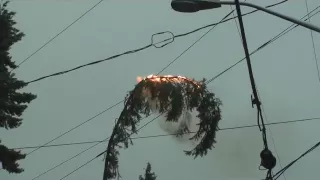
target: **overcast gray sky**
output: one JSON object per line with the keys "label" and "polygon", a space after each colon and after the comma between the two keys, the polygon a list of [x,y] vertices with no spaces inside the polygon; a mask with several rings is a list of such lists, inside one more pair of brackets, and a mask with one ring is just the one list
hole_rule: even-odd
{"label": "overcast gray sky", "polygon": [[[178,39],[162,49],[150,48],[141,52],[120,57],[113,60],[88,67],[63,75],[43,80],[29,85],[25,90],[38,95],[23,115],[24,121],[21,127],[8,131],[2,129],[0,133],[2,141],[11,148],[40,145],[48,141],[123,99],[127,92],[134,87],[136,76],[143,76],[158,72],[208,30],[204,30]],[[172,11],[169,0],[105,0],[101,4],[27,61],[16,71],[18,77],[27,81],[52,73],[147,45],[152,34],[163,31],[169,31],[178,34],[218,21],[230,11],[230,5],[218,9],[190,14],[184,14]],[[171,137],[164,137],[134,140],[134,145],[126,150],[121,150],[120,163],[120,172],[124,180],[138,179],[138,175],[142,174],[147,162],[151,162],[159,180],[258,180],[265,177],[266,172],[257,170],[260,162],[259,154],[263,147],[259,128],[218,131],[216,148],[210,151],[206,157],[197,159],[185,156],[182,150],[190,148],[187,144],[178,143]],[[251,57],[257,85],[265,111],[267,122],[275,122],[316,117],[320,117],[320,84],[318,80],[310,33],[306,28],[298,27]],[[26,34],[23,40],[14,46],[11,52],[14,61],[19,63],[97,2],[97,0],[13,0],[9,7],[16,12],[17,27]],[[184,55],[164,71],[163,74],[178,74],[197,79],[213,77],[245,56],[234,20],[218,26]],[[256,109],[251,108],[250,96],[251,88],[246,63],[243,62],[208,85],[223,102],[223,118],[220,124],[221,128],[256,124]],[[306,150],[319,141],[319,121],[303,122],[270,126],[275,146],[268,135],[270,146],[274,153],[276,148],[282,165],[286,165]],[[18,176],[0,170],[0,180],[28,180],[49,169],[92,145],[92,144],[44,148],[33,153],[20,163],[26,171]],[[51,144],[100,140],[110,136],[113,125],[123,106],[121,104],[55,141]],[[290,23],[262,12],[257,12],[244,18],[249,50],[253,50],[286,28]],[[296,164],[285,173],[287,180],[317,179],[319,175],[320,149],[317,149]],[[105,149],[107,143],[103,143],[39,178],[41,180],[58,180]],[[66,178],[70,180],[102,179],[103,159],[99,158]],[[300,19],[307,12],[304,0],[291,0],[272,9]],[[140,132],[138,136],[163,134],[157,123],[152,123]],[[274,3],[281,0],[247,0],[263,6]],[[314,33],[315,48],[320,58],[320,34]],[[319,0],[308,0],[310,10],[320,5]],[[315,15],[310,21],[320,26],[320,15]],[[251,8],[242,8],[242,12],[249,12]],[[26,148],[25,153],[32,151]],[[278,165],[275,170],[280,170]]]}

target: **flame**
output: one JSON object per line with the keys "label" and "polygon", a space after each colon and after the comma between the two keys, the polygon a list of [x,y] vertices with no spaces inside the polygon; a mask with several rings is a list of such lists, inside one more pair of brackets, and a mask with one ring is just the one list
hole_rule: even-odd
{"label": "flame", "polygon": [[151,74],[145,77],[138,76],[136,79],[136,80],[138,83],[142,81],[142,80],[146,80],[146,79],[150,80],[154,82],[158,82],[160,83],[166,81],[170,78],[170,81],[175,81],[173,82],[180,83],[186,81],[193,82],[193,83],[198,85],[199,88],[200,86],[199,82],[197,82],[193,80],[183,76],[177,75],[178,76],[168,75],[164,75],[162,76]]}
{"label": "flame", "polygon": [[136,78],[137,83],[138,83],[143,80],[143,77],[139,76]]}

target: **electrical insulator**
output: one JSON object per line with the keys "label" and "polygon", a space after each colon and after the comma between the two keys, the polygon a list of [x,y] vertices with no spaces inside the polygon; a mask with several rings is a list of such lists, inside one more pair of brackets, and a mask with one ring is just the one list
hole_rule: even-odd
{"label": "electrical insulator", "polygon": [[261,166],[262,166],[267,169],[269,170],[273,169],[276,165],[276,159],[273,155],[271,151],[269,149],[265,149],[260,153],[261,161]]}

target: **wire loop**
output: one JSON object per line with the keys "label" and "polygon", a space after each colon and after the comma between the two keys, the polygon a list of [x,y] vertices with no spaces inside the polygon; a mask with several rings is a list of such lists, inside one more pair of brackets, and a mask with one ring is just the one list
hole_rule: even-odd
{"label": "wire loop", "polygon": [[[156,33],[151,36],[151,42],[152,46],[156,47],[157,48],[161,48],[173,42],[175,38],[175,35],[170,31],[165,31],[157,33]],[[154,43],[154,36],[164,34],[166,33],[168,33],[173,37],[164,40],[157,43]],[[166,43],[160,46],[157,46],[157,44],[163,43],[166,42],[168,43]],[[168,42],[166,41],[170,41]]]}

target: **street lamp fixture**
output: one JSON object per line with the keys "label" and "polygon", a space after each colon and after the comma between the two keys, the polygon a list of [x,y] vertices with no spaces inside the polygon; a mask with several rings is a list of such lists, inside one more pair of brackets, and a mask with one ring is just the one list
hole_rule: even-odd
{"label": "street lamp fixture", "polygon": [[202,0],[172,0],[171,5],[171,6],[175,11],[187,13],[191,13],[196,12],[202,10],[206,10],[210,9],[217,8],[221,7],[220,0],[214,0],[210,1]]}
{"label": "street lamp fixture", "polygon": [[[199,11],[204,10],[212,9],[221,7],[223,5],[236,5],[235,1],[230,1],[210,0],[172,0],[171,5],[172,9],[179,12],[187,13],[191,13]],[[320,33],[320,28],[312,24],[285,15],[266,8],[259,6],[258,5],[246,2],[239,2],[240,5],[250,7],[263,11],[267,13],[278,17],[299,25],[317,32]]]}

